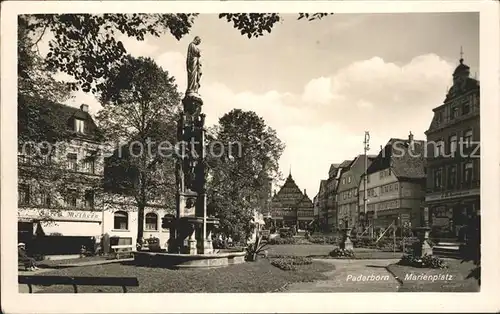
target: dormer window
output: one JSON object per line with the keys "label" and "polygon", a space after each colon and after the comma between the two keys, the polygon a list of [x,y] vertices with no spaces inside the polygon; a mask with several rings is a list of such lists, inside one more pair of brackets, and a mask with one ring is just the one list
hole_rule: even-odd
{"label": "dormer window", "polygon": [[81,119],[75,119],[75,132],[79,133],[84,134],[85,121]]}

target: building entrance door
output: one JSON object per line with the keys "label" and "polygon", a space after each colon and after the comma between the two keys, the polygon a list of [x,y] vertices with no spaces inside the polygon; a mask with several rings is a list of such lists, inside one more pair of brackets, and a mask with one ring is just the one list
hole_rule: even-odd
{"label": "building entrance door", "polygon": [[459,241],[461,241],[465,240],[464,237],[464,230],[467,224],[467,209],[466,205],[462,204],[456,204],[453,208],[453,215],[452,219],[454,235]]}

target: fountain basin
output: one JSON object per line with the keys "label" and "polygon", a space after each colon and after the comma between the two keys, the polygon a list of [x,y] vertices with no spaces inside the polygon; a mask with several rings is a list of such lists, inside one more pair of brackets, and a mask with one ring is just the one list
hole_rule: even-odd
{"label": "fountain basin", "polygon": [[173,268],[177,269],[182,268],[206,268],[225,267],[231,265],[244,263],[246,252],[237,250],[221,250],[220,252],[212,254],[179,254],[164,252],[153,252],[141,251],[133,252],[135,264],[139,266],[158,267]]}

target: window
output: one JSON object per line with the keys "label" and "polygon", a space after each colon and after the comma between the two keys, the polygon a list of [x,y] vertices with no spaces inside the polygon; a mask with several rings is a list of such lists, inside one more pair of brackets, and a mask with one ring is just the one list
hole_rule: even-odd
{"label": "window", "polygon": [[95,174],[95,164],[96,158],[92,155],[85,157],[84,166],[84,168],[85,172],[93,174]]}
{"label": "window", "polygon": [[67,155],[68,169],[72,171],[78,171],[77,158],[77,154],[73,153],[71,153]]}
{"label": "window", "polygon": [[46,165],[50,164],[52,160],[51,157],[52,157],[50,149],[47,147],[40,147],[39,153],[40,155],[41,163]]}
{"label": "window", "polygon": [[440,140],[436,142],[435,149],[435,157],[443,156],[444,154],[444,142],[441,140]]}
{"label": "window", "polygon": [[82,134],[84,133],[85,121],[80,119],[75,119],[75,131]]}
{"label": "window", "polygon": [[455,107],[451,108],[451,114],[450,118],[453,119],[457,118],[459,113],[458,107]]}
{"label": "window", "polygon": [[442,170],[440,169],[436,169],[434,172],[434,184],[435,188],[441,188],[442,186]]}
{"label": "window", "polygon": [[471,108],[470,102],[465,102],[467,103],[464,103],[462,108],[463,112],[464,115],[468,114],[469,112],[470,114]]}
{"label": "window", "polygon": [[88,208],[93,209],[94,207],[94,194],[95,194],[93,190],[88,190],[86,191],[85,192],[85,207]]}
{"label": "window", "polygon": [[117,230],[128,230],[128,213],[123,211],[118,211],[114,213],[114,229]]}
{"label": "window", "polygon": [[345,184],[346,182],[345,178],[342,179],[342,184]]}
{"label": "window", "polygon": [[351,183],[351,178],[350,175],[347,179],[347,183]]}
{"label": "window", "polygon": [[352,191],[349,191],[348,194],[348,198],[351,198],[352,196]]}
{"label": "window", "polygon": [[50,208],[51,206],[51,197],[50,192],[46,191],[42,191],[40,195],[40,203],[43,207]]}
{"label": "window", "polygon": [[394,185],[394,189],[397,191],[399,189],[399,185],[397,183]]}
{"label": "window", "polygon": [[67,190],[66,201],[66,206],[69,207],[76,207],[77,205],[77,193],[76,189],[69,189]]}
{"label": "window", "polygon": [[464,135],[464,143],[466,148],[467,148],[471,147],[472,143],[472,138],[473,134],[472,130],[467,130]]}
{"label": "window", "polygon": [[392,174],[391,169],[390,167],[388,170],[387,168],[387,176],[391,176],[391,172]]}
{"label": "window", "polygon": [[439,125],[442,121],[442,116],[443,116],[441,111],[437,112],[436,113],[436,121]]}
{"label": "window", "polygon": [[450,141],[450,153],[453,154],[456,152],[457,148],[457,137],[456,135],[452,135],[450,138],[449,143]]}
{"label": "window", "polygon": [[468,184],[472,182],[473,169],[473,165],[472,161],[471,161],[464,164],[464,178],[463,182]]}
{"label": "window", "polygon": [[30,190],[28,185],[24,184],[20,184],[18,185],[19,203],[21,205],[26,205],[30,203]]}
{"label": "window", "polygon": [[450,166],[448,175],[448,179],[449,187],[455,187],[456,185],[457,174],[456,167],[455,165],[451,166]]}
{"label": "window", "polygon": [[379,176],[381,180],[384,176],[384,171],[381,171],[379,175]]}
{"label": "window", "polygon": [[158,222],[158,216],[154,213],[147,213],[145,217],[145,230],[157,230]]}
{"label": "window", "polygon": [[345,192],[341,194],[343,194],[343,200],[345,200],[347,196],[347,194]]}

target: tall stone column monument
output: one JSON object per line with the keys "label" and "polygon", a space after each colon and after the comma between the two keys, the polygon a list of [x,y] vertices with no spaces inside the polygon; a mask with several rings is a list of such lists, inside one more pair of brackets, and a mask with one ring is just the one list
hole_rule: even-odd
{"label": "tall stone column monument", "polygon": [[169,252],[194,255],[195,254],[213,254],[213,248],[211,238],[211,233],[218,222],[217,218],[207,217],[205,184],[206,180],[205,147],[205,116],[202,112],[203,101],[198,92],[202,73],[201,68],[201,53],[198,47],[201,42],[200,37],[195,37],[188,47],[186,63],[187,67],[187,90],[182,101],[183,109],[179,116],[177,123],[177,133],[176,176],[177,189],[176,198],[176,215],[171,225],[169,248]]}

